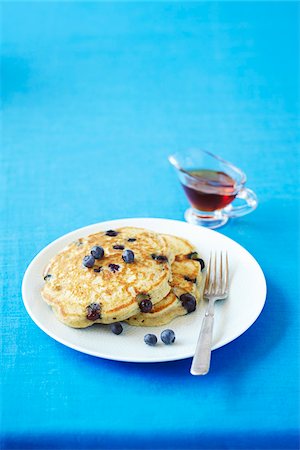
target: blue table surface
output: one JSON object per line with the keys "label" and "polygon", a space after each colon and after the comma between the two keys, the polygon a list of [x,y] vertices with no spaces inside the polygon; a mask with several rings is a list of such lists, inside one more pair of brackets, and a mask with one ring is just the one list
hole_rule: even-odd
{"label": "blue table surface", "polygon": [[[8,2],[2,4],[2,79],[1,211],[2,347],[1,433],[3,448],[84,449],[92,448],[299,449],[299,298],[298,294],[299,158],[299,2],[97,3]],[[211,374],[201,378],[189,376],[190,359],[170,363],[148,364],[123,363],[100,359],[76,352],[52,340],[33,323],[24,309],[20,291],[23,274],[35,254],[54,239],[76,228],[101,221],[126,217],[158,217],[182,220],[187,201],[167,160],[168,152],[194,146],[212,150],[242,168],[248,175],[247,185],[255,190],[259,198],[259,207],[254,213],[229,223],[219,231],[239,242],[258,260],[267,278],[268,296],[262,314],[250,329],[233,342],[213,352]]]}

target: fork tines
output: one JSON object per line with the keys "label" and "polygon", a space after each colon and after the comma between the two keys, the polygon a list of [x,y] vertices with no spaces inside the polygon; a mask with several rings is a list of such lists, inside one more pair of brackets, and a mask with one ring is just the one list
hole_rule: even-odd
{"label": "fork tines", "polygon": [[228,274],[229,270],[228,265],[228,255],[227,251],[223,251],[219,252],[215,251],[210,253],[210,258],[208,267],[207,271],[205,287],[205,295],[216,295],[220,293],[228,292],[229,286],[229,278]]}

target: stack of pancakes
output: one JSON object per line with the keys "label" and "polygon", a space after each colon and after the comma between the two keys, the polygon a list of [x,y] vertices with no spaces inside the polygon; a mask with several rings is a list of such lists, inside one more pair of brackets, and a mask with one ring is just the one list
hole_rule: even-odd
{"label": "stack of pancakes", "polygon": [[[84,328],[96,323],[108,324],[125,320],[131,325],[144,326],[158,326],[166,324],[176,317],[184,315],[194,310],[193,301],[195,305],[202,299],[204,281],[203,262],[191,244],[185,239],[169,235],[161,234],[141,228],[126,227],[115,230],[102,231],[73,242],[51,260],[44,274],[45,283],[42,289],[42,297],[52,308],[59,320],[71,327]],[[93,267],[84,267],[83,262],[84,256],[89,255],[93,246],[101,246],[105,255],[100,259],[95,259]],[[134,261],[129,263],[122,257],[125,250],[131,250],[134,254]]]}

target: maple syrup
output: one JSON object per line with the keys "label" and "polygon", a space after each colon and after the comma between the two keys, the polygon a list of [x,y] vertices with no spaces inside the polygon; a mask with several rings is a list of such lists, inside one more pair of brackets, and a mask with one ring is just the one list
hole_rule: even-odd
{"label": "maple syrup", "polygon": [[224,208],[233,201],[237,194],[236,189],[236,184],[233,178],[224,172],[204,169],[199,170],[193,170],[188,172],[191,177],[186,177],[185,184],[182,183],[183,188],[192,206],[196,209],[202,211],[213,211]]}

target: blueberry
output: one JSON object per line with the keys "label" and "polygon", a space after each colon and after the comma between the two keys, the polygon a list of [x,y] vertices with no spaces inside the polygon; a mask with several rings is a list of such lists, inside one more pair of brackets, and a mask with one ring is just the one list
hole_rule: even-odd
{"label": "blueberry", "polygon": [[114,273],[119,270],[120,266],[116,264],[111,263],[110,265],[109,263],[109,266],[110,270]]}
{"label": "blueberry", "polygon": [[151,254],[152,259],[153,259],[159,262],[167,262],[168,260],[168,258],[166,256],[162,255]]}
{"label": "blueberry", "polygon": [[196,278],[191,278],[188,276],[184,276],[184,279],[189,282],[196,283],[197,279],[196,281]]}
{"label": "blueberry", "polygon": [[155,346],[157,342],[157,338],[156,335],[152,334],[146,334],[144,337],[144,341],[147,345],[154,346]]}
{"label": "blueberry", "polygon": [[97,266],[94,268],[94,272],[95,272],[99,273],[101,270],[102,266]]}
{"label": "blueberry", "polygon": [[189,313],[195,311],[196,307],[196,301],[195,297],[191,294],[189,293],[185,293],[180,296],[180,301],[181,301],[183,306],[187,311]]}
{"label": "blueberry", "polygon": [[113,230],[107,230],[105,234],[108,236],[114,237],[118,235],[118,232]]}
{"label": "blueberry", "polygon": [[94,263],[95,263],[95,259],[93,255],[88,255],[84,257],[82,262],[83,266],[90,268],[93,267]]}
{"label": "blueberry", "polygon": [[156,261],[163,262],[167,262],[168,260],[169,259],[165,256],[163,255],[159,255],[156,257]]}
{"label": "blueberry", "polygon": [[140,311],[146,313],[151,311],[153,306],[152,304],[150,295],[146,293],[141,293],[136,296],[136,299],[139,304]]}
{"label": "blueberry", "polygon": [[128,242],[132,242],[136,241],[136,238],[128,238]]}
{"label": "blueberry", "polygon": [[102,247],[98,246],[94,246],[91,250],[92,257],[93,255],[95,259],[101,259],[104,255],[104,249]]}
{"label": "blueberry", "polygon": [[122,259],[123,259],[125,263],[133,263],[134,261],[134,255],[133,251],[129,250],[125,250],[122,255]]}
{"label": "blueberry", "polygon": [[188,254],[187,253],[187,258],[190,259],[194,260],[198,260],[199,256],[197,252],[192,252]]}
{"label": "blueberry", "polygon": [[175,335],[174,331],[170,329],[165,329],[167,330],[162,331],[161,336],[160,336],[163,343],[167,345],[174,343],[175,339]]}
{"label": "blueberry", "polygon": [[99,303],[91,303],[87,308],[87,314],[86,318],[89,320],[94,321],[100,318],[101,317],[100,313],[101,309],[101,307]]}
{"label": "blueberry", "polygon": [[115,334],[118,335],[122,333],[123,329],[123,327],[120,322],[115,322],[117,323],[112,323],[110,326],[111,331]]}
{"label": "blueberry", "polygon": [[146,313],[150,312],[152,309],[152,303],[150,299],[145,299],[140,302],[139,307],[141,311],[141,312]]}
{"label": "blueberry", "polygon": [[200,263],[201,267],[201,271],[205,268],[205,264],[203,259],[199,258],[198,261]]}
{"label": "blueberry", "polygon": [[124,250],[125,247],[122,245],[113,245],[113,249],[120,250]]}
{"label": "blueberry", "polygon": [[188,260],[189,259],[191,259],[199,262],[201,266],[201,272],[204,269],[205,265],[204,260],[201,258],[199,256],[197,252],[192,252],[187,255]]}

